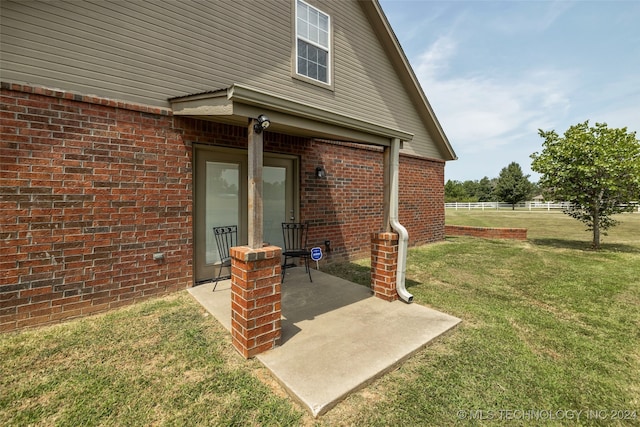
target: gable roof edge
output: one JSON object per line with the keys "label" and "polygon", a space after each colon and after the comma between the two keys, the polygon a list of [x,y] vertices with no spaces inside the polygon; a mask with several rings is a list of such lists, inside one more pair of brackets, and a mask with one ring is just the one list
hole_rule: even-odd
{"label": "gable roof edge", "polygon": [[398,40],[378,1],[379,0],[358,0],[362,8],[373,27],[380,41],[390,57],[402,82],[409,90],[409,94],[421,114],[426,114],[430,121],[426,124],[428,129],[431,133],[436,141],[445,150],[444,154],[450,156],[445,160],[456,160],[457,156],[438,120]]}

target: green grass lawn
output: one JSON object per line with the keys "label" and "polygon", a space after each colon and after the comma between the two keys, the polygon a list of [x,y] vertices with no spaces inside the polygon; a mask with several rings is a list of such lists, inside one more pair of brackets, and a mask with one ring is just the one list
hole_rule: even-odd
{"label": "green grass lawn", "polygon": [[[590,250],[590,235],[578,221],[557,213],[447,211],[447,224],[527,227],[530,240],[518,241],[451,238],[444,242],[409,250],[407,285],[416,302],[462,318],[463,322],[395,370],[350,397],[316,421],[283,392],[257,360],[245,361],[232,349],[228,333],[185,292],[102,315],[24,332],[0,335],[0,425],[324,425],[391,426],[428,425],[640,425],[640,214],[621,215],[622,225],[611,230],[599,252]],[[369,266],[366,261],[329,267],[325,271],[366,284]]]}
{"label": "green grass lawn", "polygon": [[[590,248],[593,236],[591,231],[586,231],[586,226],[581,222],[559,211],[512,211],[508,210],[490,211],[480,211],[476,210],[468,211],[448,209],[446,213],[446,225],[463,225],[485,227],[528,228],[527,237],[534,243],[579,248]],[[614,250],[619,247],[623,250],[628,246],[638,248],[640,244],[640,213],[617,214],[613,218],[620,221],[620,225],[612,228],[606,234],[601,236],[601,242],[603,249]]]}
{"label": "green grass lawn", "polygon": [[294,425],[300,420],[302,412],[281,395],[277,395],[259,379],[261,375],[268,377],[257,361],[245,361],[232,349],[229,333],[208,315],[186,291],[102,315],[51,327],[0,336],[0,426],[52,425],[73,426],[107,425],[112,426]]}

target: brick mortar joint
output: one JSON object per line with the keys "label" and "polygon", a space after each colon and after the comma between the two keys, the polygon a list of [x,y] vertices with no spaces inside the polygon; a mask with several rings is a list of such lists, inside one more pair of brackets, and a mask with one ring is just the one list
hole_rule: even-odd
{"label": "brick mortar joint", "polygon": [[103,97],[86,95],[76,92],[42,86],[35,86],[24,84],[0,81],[0,86],[2,90],[26,93],[67,100],[82,102],[90,104],[113,107],[114,108],[167,116],[173,116],[173,112],[171,108],[161,107]]}

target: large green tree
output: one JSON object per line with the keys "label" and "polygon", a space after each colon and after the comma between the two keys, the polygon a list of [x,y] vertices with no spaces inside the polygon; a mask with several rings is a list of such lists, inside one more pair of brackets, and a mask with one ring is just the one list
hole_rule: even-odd
{"label": "large green tree", "polygon": [[607,229],[617,224],[612,215],[635,209],[629,202],[640,200],[640,144],[634,132],[628,132],[627,128],[611,129],[604,123],[598,123],[593,127],[586,121],[569,128],[561,138],[554,130],[545,132],[539,129],[539,134],[544,140],[542,153],[532,153],[532,169],[541,174],[539,184],[545,191],[547,197],[553,200],[570,202],[570,207],[564,212],[586,224],[589,230],[593,232],[593,248],[600,248],[600,234],[606,234]]}
{"label": "large green tree", "polygon": [[496,179],[490,179],[485,175],[478,183],[475,195],[478,199],[478,201],[484,202],[493,201],[495,198],[493,194],[495,185],[496,183]]}
{"label": "large green tree", "polygon": [[531,194],[533,186],[528,179],[529,175],[524,175],[519,164],[515,162],[512,162],[506,167],[502,169],[496,182],[494,194],[499,200],[507,202],[511,204],[513,209],[515,209],[515,204],[528,199]]}

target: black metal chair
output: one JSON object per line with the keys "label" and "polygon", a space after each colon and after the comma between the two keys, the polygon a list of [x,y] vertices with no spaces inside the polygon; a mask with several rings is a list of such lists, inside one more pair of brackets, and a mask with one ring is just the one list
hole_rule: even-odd
{"label": "black metal chair", "polygon": [[[218,281],[222,278],[221,274],[224,267],[231,267],[231,263],[230,248],[236,246],[237,246],[237,225],[232,225],[228,226],[213,227],[214,235],[220,259],[220,265],[217,277],[215,278],[213,292],[216,289]],[[230,278],[230,276],[225,276],[224,279]]]}
{"label": "black metal chair", "polygon": [[284,257],[284,261],[282,267],[282,277],[281,281],[284,282],[285,270],[293,265],[288,264],[289,258],[296,258],[304,260],[306,270],[309,276],[310,281],[312,281],[309,264],[311,253],[307,246],[308,223],[282,223],[283,238],[284,246],[282,254]]}

